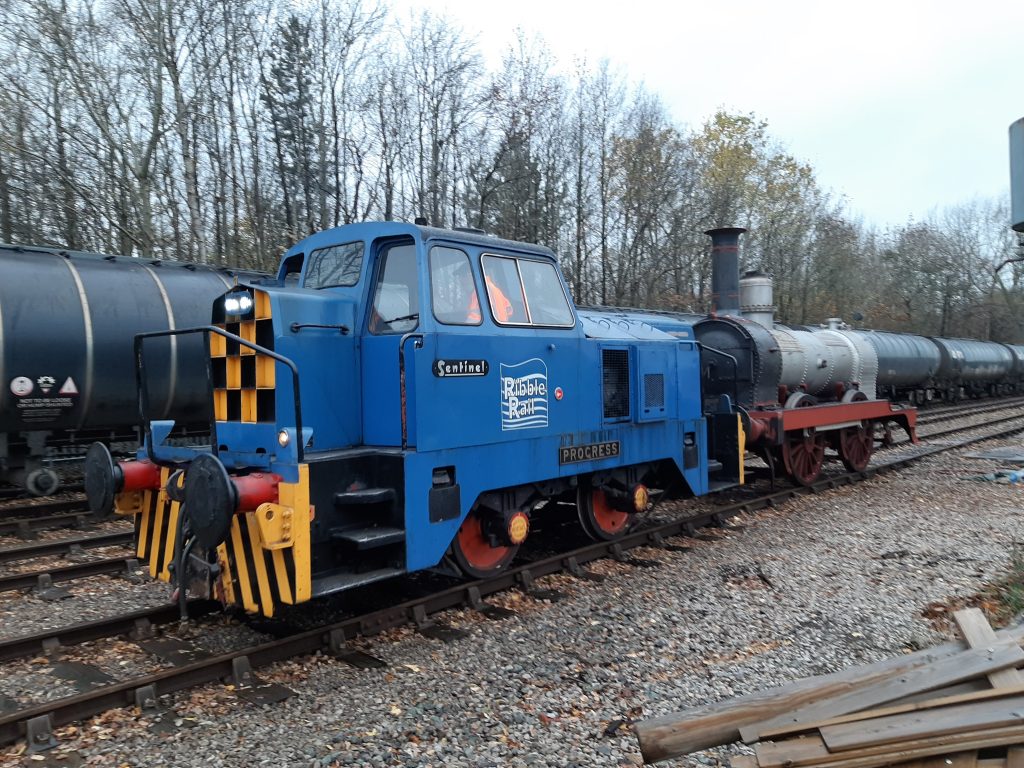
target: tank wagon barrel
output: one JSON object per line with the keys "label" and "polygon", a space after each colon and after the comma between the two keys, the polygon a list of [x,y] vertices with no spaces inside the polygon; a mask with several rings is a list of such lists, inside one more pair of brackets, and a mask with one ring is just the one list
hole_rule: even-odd
{"label": "tank wagon barrel", "polygon": [[[24,484],[33,493],[49,493],[56,489],[56,475],[44,465],[49,453],[101,439],[133,439],[139,418],[134,373],[133,338],[136,333],[207,323],[211,301],[234,283],[238,274],[256,278],[257,273],[232,271],[208,266],[43,248],[0,245],[0,380],[0,478]],[[200,338],[166,340],[149,348],[144,361],[152,381],[150,398],[156,412],[184,427],[209,425],[209,396],[202,376],[193,373],[205,370],[206,352]]]}

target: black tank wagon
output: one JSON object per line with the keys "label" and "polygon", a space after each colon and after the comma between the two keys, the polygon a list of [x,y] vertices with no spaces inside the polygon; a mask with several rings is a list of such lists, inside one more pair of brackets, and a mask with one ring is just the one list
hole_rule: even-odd
{"label": "black tank wagon", "polygon": [[[133,338],[136,333],[208,323],[211,303],[240,277],[251,279],[262,275],[199,265],[35,247],[0,245],[0,480],[22,486],[37,495],[55,492],[60,480],[48,461],[97,440],[134,440],[138,413],[134,375]],[[175,419],[184,430],[209,424],[209,407],[204,382],[205,352],[199,339],[176,339],[147,350],[146,365],[154,370],[151,403],[166,418]]]}

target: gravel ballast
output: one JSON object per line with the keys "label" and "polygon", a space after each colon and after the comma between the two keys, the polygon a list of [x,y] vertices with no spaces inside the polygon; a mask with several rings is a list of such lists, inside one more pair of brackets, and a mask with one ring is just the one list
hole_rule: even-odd
{"label": "gravel ballast", "polygon": [[[537,584],[566,592],[566,599],[550,604],[512,591],[491,600],[517,612],[503,621],[490,621],[471,611],[455,611],[438,618],[469,633],[447,645],[404,628],[366,642],[365,648],[390,664],[385,670],[358,670],[326,656],[307,657],[257,671],[261,677],[290,687],[296,694],[283,703],[263,707],[241,700],[229,686],[209,686],[166,699],[171,733],[161,733],[126,709],[62,730],[60,754],[86,765],[205,766],[629,766],[640,764],[639,750],[627,723],[939,643],[946,629],[929,618],[966,600],[1006,571],[1014,542],[1022,539],[1020,487],[968,479],[1001,467],[995,462],[944,454],[863,483],[793,500],[782,506],[738,518],[741,528],[671,543],[690,547],[685,553],[643,548],[635,556],[662,561],[660,568],[635,568],[606,560],[589,567],[609,577],[601,584],[558,575]],[[668,765],[718,765],[736,746],[685,757]],[[0,765],[31,764],[6,746]],[[1019,440],[994,441],[969,448],[1020,444]],[[17,615],[6,606],[4,635]]]}

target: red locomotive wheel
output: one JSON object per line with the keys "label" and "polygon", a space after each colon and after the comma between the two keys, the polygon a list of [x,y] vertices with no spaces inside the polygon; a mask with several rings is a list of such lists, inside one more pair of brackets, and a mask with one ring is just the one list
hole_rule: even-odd
{"label": "red locomotive wheel", "polygon": [[590,487],[589,484],[581,483],[578,490],[577,499],[578,515],[583,529],[589,537],[597,541],[607,541],[615,539],[624,533],[628,529],[631,517],[629,513],[614,509],[609,505],[604,491]]}
{"label": "red locomotive wheel", "polygon": [[785,465],[791,476],[798,484],[806,486],[812,485],[818,478],[824,461],[825,444],[824,437],[813,433],[806,435],[802,432],[797,432],[787,436],[783,448]]}
{"label": "red locomotive wheel", "polygon": [[460,528],[452,545],[452,553],[459,568],[467,575],[474,578],[485,578],[491,576],[507,567],[517,554],[519,546],[492,546],[488,537],[483,530],[483,524],[479,512],[474,509],[466,518]]}
{"label": "red locomotive wheel", "polygon": [[864,470],[870,462],[874,446],[874,438],[871,430],[862,426],[857,427],[850,427],[840,430],[839,439],[839,456],[846,469],[851,472],[859,472]]}

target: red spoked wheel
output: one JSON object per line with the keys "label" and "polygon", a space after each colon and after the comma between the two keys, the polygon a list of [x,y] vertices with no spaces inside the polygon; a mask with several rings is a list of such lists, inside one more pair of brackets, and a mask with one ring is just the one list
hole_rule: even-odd
{"label": "red spoked wheel", "polygon": [[786,435],[782,448],[784,464],[790,475],[799,485],[810,486],[818,479],[823,463],[826,444],[824,437],[815,433],[814,430],[803,430]]}
{"label": "red spoked wheel", "polygon": [[589,537],[597,541],[608,541],[617,538],[625,533],[629,526],[632,517],[629,513],[615,509],[609,504],[605,492],[597,488],[592,488],[589,484],[581,483],[577,493],[577,506],[579,518],[583,529]]}
{"label": "red spoked wheel", "polygon": [[475,578],[486,578],[505,569],[515,557],[519,549],[519,545],[505,545],[493,546],[491,540],[485,530],[485,522],[480,510],[473,510],[463,522],[452,544],[452,553],[459,568],[468,576]]}
{"label": "red spoked wheel", "polygon": [[[786,433],[780,451],[783,465],[794,481],[803,486],[810,486],[818,479],[823,465],[827,438],[816,433],[814,428]],[[803,392],[795,392],[789,396],[785,404],[785,409],[810,407],[818,404],[814,397]]]}
{"label": "red spoked wheel", "polygon": [[840,430],[838,441],[838,453],[845,468],[851,472],[861,472],[867,467],[873,454],[874,438],[871,428],[862,425],[855,427],[848,427]]}

